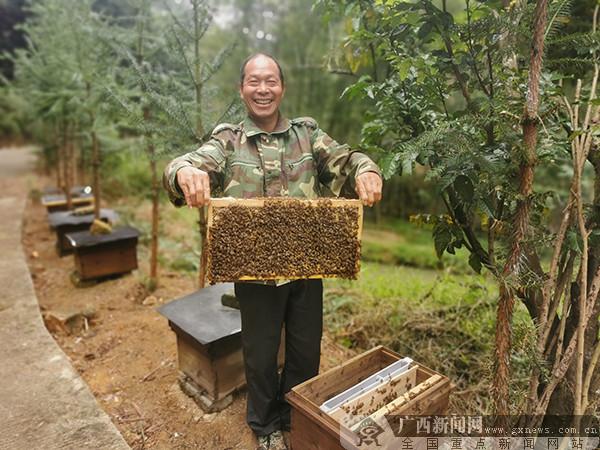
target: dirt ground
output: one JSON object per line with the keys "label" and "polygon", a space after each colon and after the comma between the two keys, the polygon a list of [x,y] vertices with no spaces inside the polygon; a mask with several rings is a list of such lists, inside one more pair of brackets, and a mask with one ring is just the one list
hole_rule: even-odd
{"label": "dirt ground", "polygon": [[[140,281],[147,270],[147,263],[140,258],[140,270],[128,275],[84,288],[76,288],[69,279],[74,267],[73,256],[59,257],[55,250],[55,234],[49,229],[45,208],[32,197],[28,201],[25,215],[22,240],[42,313],[48,316],[82,312],[90,316],[89,321],[82,320],[71,334],[48,325],[52,334],[89,386],[102,407],[106,411],[133,449],[254,449],[256,444],[252,433],[245,423],[245,391],[236,393],[232,405],[220,413],[206,414],[179,389],[175,334],[169,329],[166,319],[156,312],[157,306],[192,292],[195,288],[193,279],[188,275],[161,269],[161,280],[158,289],[150,295]],[[335,344],[326,334],[323,340],[321,370],[325,370],[342,362],[352,356],[348,350]],[[42,177],[30,181],[31,187],[41,190],[43,186],[53,185],[51,179]]]}

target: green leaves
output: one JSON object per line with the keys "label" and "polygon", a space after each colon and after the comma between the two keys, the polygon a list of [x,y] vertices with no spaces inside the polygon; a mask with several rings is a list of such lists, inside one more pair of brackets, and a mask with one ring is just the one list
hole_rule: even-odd
{"label": "green leaves", "polygon": [[371,86],[371,77],[368,75],[362,75],[356,83],[350,85],[344,89],[340,97],[340,98],[344,98],[353,99],[361,96],[366,94],[366,89]]}
{"label": "green leaves", "polygon": [[453,236],[449,228],[445,222],[438,222],[434,229],[433,234],[434,244],[437,257],[441,258],[443,254],[449,247],[452,241]]}
{"label": "green leaves", "polygon": [[550,38],[557,34],[564,25],[569,22],[570,14],[573,4],[573,0],[558,0],[560,1],[550,2],[549,9],[549,17],[544,38]]}
{"label": "green leaves", "polygon": [[479,255],[476,253],[471,253],[469,257],[469,264],[472,269],[477,273],[479,274],[481,273],[482,265]]}
{"label": "green leaves", "polygon": [[397,152],[396,154],[390,153],[386,153],[383,157],[379,159],[378,163],[381,169],[383,175],[386,180],[391,178],[395,174],[399,171],[399,164],[401,160],[400,156]]}
{"label": "green leaves", "polygon": [[[520,122],[526,73],[508,66],[529,32],[523,17],[531,12],[526,3],[507,10],[498,2],[469,2],[459,5],[420,0],[412,2],[396,0],[378,0],[372,1],[344,0],[348,29],[347,48],[356,58],[372,52],[376,59],[370,65],[387,69],[385,81],[363,75],[358,82],[345,90],[343,96],[352,99],[365,99],[369,107],[369,120],[362,128],[361,148],[376,149],[381,155],[378,160],[386,180],[397,174],[412,175],[416,165],[421,165],[432,191],[443,197],[449,216],[435,215],[433,237],[436,254],[452,253],[466,244],[472,254],[469,263],[475,272],[480,272],[487,253],[476,236],[490,223],[502,222],[513,213],[517,200],[514,178],[518,170],[518,155],[522,139]],[[510,234],[498,230],[495,236],[500,248]],[[545,93],[550,93],[556,81],[544,79]],[[535,203],[531,206],[543,212],[543,206]],[[550,123],[552,111],[543,120]],[[555,155],[558,150],[546,145]],[[549,158],[539,158],[544,164]]]}
{"label": "green leaves", "polygon": [[463,203],[467,204],[471,204],[474,198],[474,187],[470,179],[465,175],[459,175],[454,181],[453,185],[456,192],[460,198]]}
{"label": "green leaves", "polygon": [[395,63],[395,68],[397,71],[399,79],[402,81],[406,80],[407,77],[412,66],[412,62],[408,59],[404,59],[396,64]]}
{"label": "green leaves", "polygon": [[450,218],[445,215],[433,217],[434,226],[433,233],[434,244],[437,256],[441,258],[444,252],[451,254],[455,254],[455,249],[462,247],[464,240],[463,233],[459,226]]}

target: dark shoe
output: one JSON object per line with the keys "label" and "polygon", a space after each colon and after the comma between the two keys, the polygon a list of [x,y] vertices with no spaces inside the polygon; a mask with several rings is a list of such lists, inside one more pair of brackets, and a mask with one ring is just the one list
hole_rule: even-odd
{"label": "dark shoe", "polygon": [[257,450],[289,450],[284,439],[282,432],[278,430],[268,435],[258,437],[258,445]]}

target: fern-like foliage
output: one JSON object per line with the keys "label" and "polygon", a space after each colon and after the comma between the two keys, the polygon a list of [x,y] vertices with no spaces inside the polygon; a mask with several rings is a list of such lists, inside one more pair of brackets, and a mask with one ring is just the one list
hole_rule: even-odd
{"label": "fern-like foliage", "polygon": [[409,140],[396,142],[393,146],[393,151],[386,154],[379,162],[382,168],[382,173],[387,180],[397,173],[408,174],[412,173],[415,163],[420,162],[425,164],[425,154],[438,145],[443,141],[451,125],[446,122],[441,122],[439,126],[421,133],[419,136]]}
{"label": "fern-like foliage", "polygon": [[571,12],[573,8],[574,0],[554,0],[549,4],[548,13],[548,21],[545,33],[545,39],[552,40],[570,20]]}
{"label": "fern-like foliage", "polygon": [[591,32],[580,32],[559,36],[547,40],[547,45],[552,46],[559,46],[563,48],[576,49],[574,50],[583,49],[587,49],[600,46],[600,32],[593,33]]}
{"label": "fern-like foliage", "polygon": [[220,50],[215,57],[211,61],[204,64],[202,70],[201,79],[201,83],[204,84],[208,82],[214,74],[220,70],[223,64],[230,55],[231,55],[237,44],[235,41]]}
{"label": "fern-like foliage", "polygon": [[562,70],[566,72],[576,71],[580,73],[584,73],[592,67],[594,63],[593,59],[589,57],[564,57],[562,58],[554,58],[547,61],[547,65],[551,65],[555,70]]}

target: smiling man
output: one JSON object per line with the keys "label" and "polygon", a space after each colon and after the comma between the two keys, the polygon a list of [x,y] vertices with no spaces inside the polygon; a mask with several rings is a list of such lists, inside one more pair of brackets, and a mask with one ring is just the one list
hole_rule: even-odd
{"label": "smiling man", "polygon": [[[176,206],[202,207],[210,201],[211,190],[219,189],[227,196],[242,198],[285,196],[308,198],[357,195],[366,206],[371,206],[381,199],[382,181],[377,165],[365,155],[335,141],[319,128],[314,118],[305,117],[289,120],[280,113],[279,106],[285,94],[284,75],[278,62],[271,56],[260,53],[250,57],[242,64],[240,76],[240,95],[246,107],[247,117],[239,124],[220,124],[214,130],[210,140],[195,151],[174,159],[165,169],[163,182],[171,200]],[[293,280],[235,283],[235,292],[239,302],[242,322],[242,341],[248,393],[247,408],[247,422],[258,438],[259,450],[287,448],[281,432],[290,428],[290,407],[283,397],[292,387],[318,374],[322,328],[322,280]],[[277,371],[277,356],[282,328],[285,323],[285,363],[280,378]]]}

